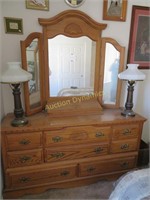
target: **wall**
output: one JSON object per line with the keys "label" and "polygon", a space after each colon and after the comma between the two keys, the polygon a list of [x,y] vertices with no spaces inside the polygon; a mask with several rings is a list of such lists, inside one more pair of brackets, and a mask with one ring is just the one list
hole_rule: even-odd
{"label": "wall", "polygon": [[[50,0],[50,11],[42,11],[36,10],[26,9],[25,5],[25,1],[13,0],[2,0],[2,17],[17,17],[23,19],[23,25],[24,31],[23,29],[24,35],[9,34],[5,34],[4,27],[2,30],[2,65],[4,69],[7,62],[10,61],[21,61],[20,48],[20,41],[25,39],[29,33],[37,31],[42,31],[41,27],[38,23],[38,18],[49,18],[57,14],[62,11],[72,8],[67,5],[63,0]],[[108,25],[106,30],[104,30],[102,36],[115,38],[121,45],[126,47],[125,61],[127,57],[128,44],[130,29],[131,13],[132,9],[132,5],[150,6],[149,0],[128,0],[127,17],[126,22],[108,21],[102,20],[102,16],[103,0],[86,0],[84,4],[80,7],[76,9],[86,12],[90,16],[97,21],[102,23],[106,23]],[[150,70],[142,70],[146,75],[146,79],[144,82],[137,84],[135,89],[134,96],[134,109],[139,113],[149,119],[145,124],[143,132],[143,137],[145,141],[149,141],[150,119],[150,105],[149,107],[150,97],[148,85],[150,81]],[[5,114],[13,111],[13,97],[10,89],[8,85],[3,85],[2,90],[4,105],[3,104]],[[124,83],[122,90],[121,101],[121,105],[123,105],[126,97],[126,88]],[[22,93],[22,100],[24,99]]]}

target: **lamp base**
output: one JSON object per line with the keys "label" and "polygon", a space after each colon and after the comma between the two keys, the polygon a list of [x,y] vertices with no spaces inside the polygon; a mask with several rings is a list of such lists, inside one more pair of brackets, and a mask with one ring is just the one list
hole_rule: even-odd
{"label": "lamp base", "polygon": [[28,120],[26,118],[22,117],[23,118],[14,118],[16,119],[12,120],[11,125],[15,127],[23,126],[27,124],[28,124]]}
{"label": "lamp base", "polygon": [[126,110],[126,109],[122,111],[121,114],[122,115],[126,117],[129,116],[134,117],[135,116],[135,112],[134,114],[133,110]]}

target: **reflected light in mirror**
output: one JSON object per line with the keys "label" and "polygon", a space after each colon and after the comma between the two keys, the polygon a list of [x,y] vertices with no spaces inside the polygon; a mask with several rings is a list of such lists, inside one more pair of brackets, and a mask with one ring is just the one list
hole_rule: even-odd
{"label": "reflected light in mirror", "polygon": [[106,104],[115,104],[116,102],[117,87],[118,77],[118,71],[119,67],[120,55],[119,51],[116,50],[112,44],[108,43],[106,43],[105,65],[104,68],[105,69],[104,73],[104,77],[103,94],[104,94],[103,98],[103,102]]}
{"label": "reflected light in mirror", "polygon": [[50,89],[49,93],[51,97],[60,96],[76,96],[89,95],[94,92],[94,83],[95,67],[96,47],[96,43],[89,38],[84,36],[77,38],[72,38],[61,35],[59,35],[54,38],[48,40],[48,46],[49,68],[49,79]]}

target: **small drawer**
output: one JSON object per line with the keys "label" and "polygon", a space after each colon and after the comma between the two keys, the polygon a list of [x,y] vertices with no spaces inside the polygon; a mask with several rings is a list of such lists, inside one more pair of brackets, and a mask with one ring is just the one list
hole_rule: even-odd
{"label": "small drawer", "polygon": [[14,152],[9,152],[7,153],[8,165],[10,168],[13,167],[17,167],[33,165],[42,163],[43,161],[43,151],[39,149],[35,150],[30,150]]}
{"label": "small drawer", "polygon": [[95,144],[93,145],[86,145],[82,146],[78,145],[76,146],[72,146],[56,148],[47,148],[45,151],[45,161],[48,162],[54,162],[62,160],[71,160],[83,158],[88,158],[103,155],[108,154],[108,144]]}
{"label": "small drawer", "polygon": [[87,126],[83,127],[75,127],[65,128],[60,130],[54,131],[46,131],[45,134],[45,142],[47,147],[52,145],[54,146],[58,145],[58,146],[67,144],[73,144],[97,142],[102,142],[107,141],[109,140],[110,128],[111,127],[100,127]]}
{"label": "small drawer", "polygon": [[33,132],[31,133],[9,134],[6,135],[6,142],[7,148],[9,151],[18,150],[23,150],[27,149],[40,148],[42,145],[42,132]]}
{"label": "small drawer", "polygon": [[115,140],[126,139],[133,138],[137,138],[139,133],[139,126],[137,125],[125,125],[127,126],[122,125],[121,126],[117,126],[113,128],[113,138],[111,139]]}
{"label": "small drawer", "polygon": [[69,165],[67,166],[62,167],[48,168],[44,168],[32,170],[29,170],[25,172],[13,172],[9,173],[8,177],[7,188],[24,188],[22,187],[37,185],[47,183],[53,183],[61,181],[65,181],[69,179],[71,179],[77,177],[77,166],[75,165]]}
{"label": "small drawer", "polygon": [[86,163],[80,163],[79,166],[79,173],[80,177],[88,176],[92,176],[94,175],[106,173],[118,171],[125,170],[132,168],[135,166],[136,161],[135,157],[129,157],[127,158],[114,159],[107,161],[101,161]]}
{"label": "small drawer", "polygon": [[114,141],[112,142],[111,147],[111,153],[119,153],[131,151],[135,151],[137,148],[137,139],[131,139],[133,140],[128,140],[116,141],[116,142]]}

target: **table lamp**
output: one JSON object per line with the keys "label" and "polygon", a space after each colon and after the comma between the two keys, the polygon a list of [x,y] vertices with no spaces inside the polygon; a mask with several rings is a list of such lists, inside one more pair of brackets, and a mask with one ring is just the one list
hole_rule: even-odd
{"label": "table lamp", "polygon": [[118,75],[119,78],[128,82],[127,95],[126,103],[125,104],[125,109],[120,113],[124,116],[129,116],[134,117],[135,115],[134,111],[132,110],[133,106],[133,97],[134,85],[136,81],[141,81],[145,79],[145,74],[141,72],[138,68],[139,64],[127,64],[128,68],[124,71],[119,74]]}
{"label": "table lamp", "polygon": [[22,82],[25,82],[30,80],[31,78],[32,80],[32,74],[26,71],[21,68],[21,63],[19,62],[9,62],[8,61],[6,70],[2,73],[0,83],[10,84],[11,88],[13,92],[14,98],[14,112],[15,118],[11,123],[11,125],[16,127],[21,126],[27,125],[28,121],[24,116],[24,113],[21,102],[20,94],[21,94],[20,90],[20,86]]}

